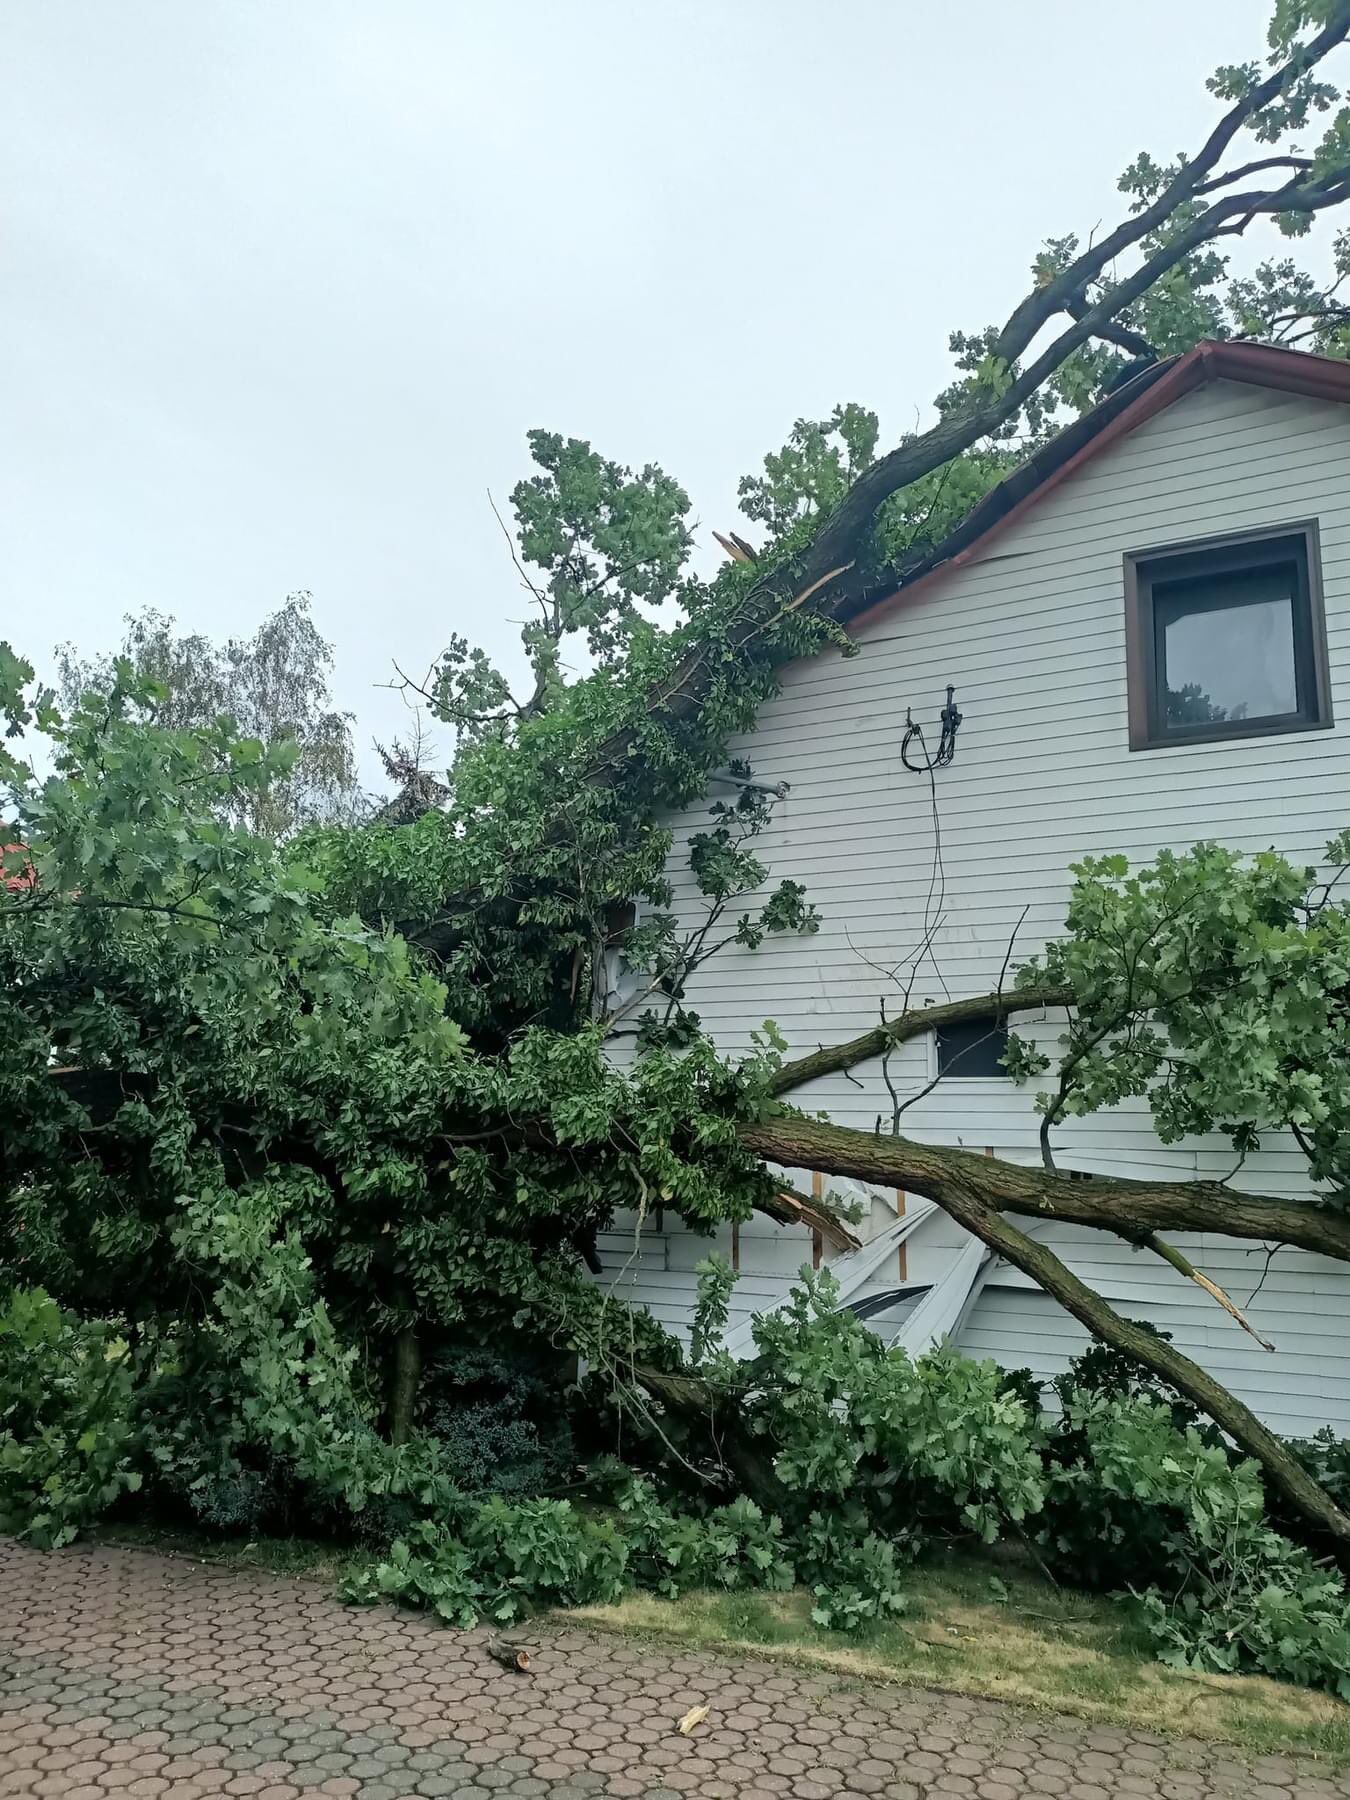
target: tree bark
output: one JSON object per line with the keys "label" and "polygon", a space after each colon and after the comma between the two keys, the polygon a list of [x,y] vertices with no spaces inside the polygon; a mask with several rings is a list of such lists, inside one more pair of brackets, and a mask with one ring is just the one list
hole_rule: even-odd
{"label": "tree bark", "polygon": [[923,1195],[943,1204],[952,1184],[963,1184],[1000,1211],[1079,1224],[1116,1233],[1134,1241],[1151,1231],[1201,1231],[1298,1248],[1350,1262],[1350,1216],[1319,1205],[1244,1193],[1213,1182],[1158,1183],[1103,1177],[1081,1179],[944,1146],[926,1145],[902,1136],[875,1134],[786,1113],[776,1118],[737,1126],[742,1142],[772,1163],[854,1178]]}
{"label": "tree bark", "polygon": [[409,1326],[400,1331],[395,1340],[390,1402],[390,1441],[395,1445],[406,1444],[412,1432],[421,1367],[421,1348],[415,1327]]}

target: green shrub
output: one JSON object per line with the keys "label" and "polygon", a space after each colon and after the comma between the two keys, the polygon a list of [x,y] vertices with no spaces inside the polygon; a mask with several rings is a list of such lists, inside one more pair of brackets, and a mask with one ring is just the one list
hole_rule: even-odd
{"label": "green shrub", "polygon": [[[1341,1509],[1350,1508],[1350,1439],[1337,1437],[1329,1427],[1323,1427],[1312,1438],[1288,1441],[1286,1446]],[[1280,1509],[1278,1501],[1272,1496],[1272,1511],[1278,1513]]]}
{"label": "green shrub", "polygon": [[429,1362],[423,1378],[422,1428],[441,1445],[448,1471],[461,1491],[476,1496],[532,1497],[556,1488],[570,1477],[576,1462],[576,1452],[558,1384],[537,1358],[515,1349],[467,1345],[445,1350]]}
{"label": "green shrub", "polygon": [[829,1629],[849,1633],[905,1611],[900,1556],[911,1562],[920,1544],[914,1533],[886,1539],[866,1529],[866,1518],[853,1507],[842,1514],[812,1513],[799,1535],[798,1567],[801,1578],[811,1586],[813,1597],[812,1620]]}
{"label": "green shrub", "polygon": [[224,1531],[288,1530],[297,1523],[287,1502],[296,1487],[288,1462],[248,1427],[246,1391],[222,1346],[202,1333],[181,1333],[164,1345],[157,1365],[134,1398],[146,1468],[148,1504],[171,1519],[185,1513],[193,1523]]}
{"label": "green shrub", "polygon": [[1350,1597],[1340,1576],[1319,1566],[1305,1549],[1291,1542],[1267,1522],[1262,1474],[1254,1461],[1236,1459],[1193,1427],[1179,1431],[1165,1405],[1140,1399],[1098,1403],[1082,1422],[1089,1438],[1093,1468],[1104,1492],[1161,1509],[1181,1521],[1168,1535],[1162,1577],[1137,1597],[1141,1618],[1162,1661],[1221,1672],[1252,1670],[1311,1686],[1325,1687],[1350,1700]]}
{"label": "green shrub", "polygon": [[488,1585],[488,1613],[495,1619],[513,1618],[539,1605],[577,1605],[616,1600],[622,1592],[627,1550],[613,1524],[576,1511],[568,1501],[528,1500],[513,1504],[491,1499],[468,1521],[463,1534]]}
{"label": "green shrub", "polygon": [[300,1527],[383,1542],[422,1519],[449,1520],[461,1498],[441,1445],[421,1435],[394,1447],[374,1428],[379,1402],[370,1392],[356,1350],[346,1344],[316,1286],[311,1262],[294,1233],[279,1233],[279,1208],[292,1202],[299,1178],[274,1170],[268,1180],[224,1198],[208,1188],[184,1201],[174,1237],[190,1250],[204,1281],[213,1279],[211,1325],[183,1325],[164,1344],[137,1397],[146,1460],[160,1496],[186,1506],[203,1523],[253,1529],[263,1522],[285,1531]]}
{"label": "green shrub", "polygon": [[437,1532],[428,1522],[417,1527],[410,1538],[394,1540],[385,1557],[347,1576],[341,1587],[342,1597],[359,1604],[371,1604],[385,1598],[432,1611],[448,1624],[467,1629],[476,1625],[486,1609],[487,1589],[477,1575],[474,1555],[466,1544]]}
{"label": "green shrub", "polygon": [[661,1501],[651,1483],[635,1479],[617,1498],[618,1525],[628,1549],[628,1571],[631,1584],[673,1598],[690,1589],[702,1587],[786,1589],[794,1584],[795,1572],[783,1541],[782,1521],[764,1513],[756,1503],[745,1497],[705,1513],[673,1510]]}
{"label": "green shrub", "polygon": [[1139,1596],[1140,1618],[1161,1661],[1178,1666],[1222,1672],[1256,1671],[1305,1686],[1326,1688],[1350,1701],[1350,1604],[1341,1578],[1315,1567],[1305,1551],[1281,1538],[1279,1550],[1271,1548],[1253,1557],[1251,1566],[1236,1583],[1207,1581],[1171,1600],[1154,1589]]}
{"label": "green shrub", "polygon": [[1029,1368],[1020,1367],[1013,1369],[1002,1369],[998,1385],[1000,1392],[1007,1394],[1020,1401],[1031,1418],[1038,1418],[1042,1412],[1042,1385]]}
{"label": "green shrub", "polygon": [[713,1575],[718,1584],[728,1588],[751,1587],[785,1590],[794,1584],[794,1568],[782,1542],[783,1526],[778,1516],[766,1515],[752,1499],[743,1497],[712,1510],[705,1523],[715,1562]]}
{"label": "green shrub", "polygon": [[649,1481],[638,1479],[629,1481],[616,1497],[619,1527],[628,1548],[628,1575],[634,1585],[673,1599],[684,1591],[709,1584],[713,1577],[713,1558],[702,1518],[693,1513],[678,1513],[665,1504]]}
{"label": "green shrub", "polygon": [[383,1597],[429,1608],[451,1623],[468,1629],[484,1617],[501,1624],[513,1623],[538,1607],[611,1602],[623,1592],[627,1555],[622,1538],[611,1523],[579,1513],[566,1501],[531,1500],[511,1504],[500,1500],[483,1503],[471,1513],[453,1535],[428,1521],[392,1545],[388,1556],[351,1576],[344,1587],[345,1597],[365,1603]]}
{"label": "green shrub", "polygon": [[[1163,1408],[1176,1430],[1201,1429],[1197,1412],[1175,1389],[1142,1370],[1136,1362],[1108,1346],[1092,1343],[1052,1385],[1061,1411],[1048,1429],[1045,1446],[1046,1500],[1034,1535],[1046,1564],[1056,1575],[1072,1584],[1096,1591],[1120,1590],[1138,1579],[1140,1569],[1159,1569],[1166,1563],[1172,1538],[1183,1523],[1181,1512],[1163,1502],[1105,1488],[1094,1465],[1085,1421],[1102,1403],[1143,1399]],[[1168,1336],[1142,1320],[1138,1327],[1169,1342]],[[1220,1445],[1219,1433],[1204,1427],[1206,1443]]]}
{"label": "green shrub", "polygon": [[349,1598],[366,1602],[383,1597],[429,1608],[451,1622],[467,1628],[482,1618],[509,1624],[539,1607],[602,1603],[617,1599],[626,1588],[639,1587],[670,1597],[701,1587],[788,1589],[797,1578],[780,1523],[746,1498],[703,1512],[677,1511],[660,1498],[651,1483],[619,1473],[616,1502],[609,1516],[598,1517],[562,1501],[487,1502],[471,1507],[450,1531],[427,1521],[394,1543],[387,1555],[351,1576],[344,1591]]}
{"label": "green shrub", "polygon": [[0,1532],[11,1533],[46,1549],[66,1544],[122,1494],[136,1490],[142,1478],[133,1464],[134,1438],[131,1420],[131,1369],[128,1351],[105,1322],[81,1320],[60,1308],[42,1289],[15,1289],[0,1313]]}
{"label": "green shrub", "polygon": [[837,1310],[838,1288],[830,1274],[806,1272],[783,1312],[760,1319],[754,1329],[759,1358],[753,1369],[753,1428],[768,1441],[777,1477],[799,1502],[801,1519],[847,1498],[861,1505],[882,1535],[918,1528],[973,1533],[986,1541],[1040,1511],[1044,1494],[1040,1425],[992,1362],[975,1362],[944,1346],[915,1361],[899,1346],[888,1348],[850,1313]]}
{"label": "green shrub", "polygon": [[[1093,1342],[1071,1361],[1067,1371],[1053,1382],[1052,1386],[1062,1408],[1067,1409],[1076,1400],[1089,1395],[1112,1399],[1148,1399],[1168,1407],[1179,1429],[1198,1422],[1199,1413],[1171,1384],[1144,1368],[1133,1358],[1110,1345]],[[1134,1328],[1164,1343],[1171,1343],[1171,1334],[1144,1320],[1133,1320]]]}

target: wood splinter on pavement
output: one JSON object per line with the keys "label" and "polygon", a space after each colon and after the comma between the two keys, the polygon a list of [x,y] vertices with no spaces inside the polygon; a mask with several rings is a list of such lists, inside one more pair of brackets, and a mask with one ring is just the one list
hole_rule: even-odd
{"label": "wood splinter on pavement", "polygon": [[527,1673],[531,1672],[531,1660],[529,1652],[523,1646],[500,1639],[488,1641],[484,1646],[488,1654],[505,1668],[518,1672]]}
{"label": "wood splinter on pavement", "polygon": [[687,1736],[708,1717],[710,1708],[705,1704],[691,1707],[678,1722],[677,1729],[680,1734]]}

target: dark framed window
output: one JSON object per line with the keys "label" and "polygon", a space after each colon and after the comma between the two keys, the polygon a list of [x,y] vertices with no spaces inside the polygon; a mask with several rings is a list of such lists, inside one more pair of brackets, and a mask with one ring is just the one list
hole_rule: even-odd
{"label": "dark framed window", "polygon": [[935,1030],[939,1076],[975,1078],[1006,1077],[1007,1073],[1001,1062],[1008,1045],[1007,1024],[991,1016],[957,1022]]}
{"label": "dark framed window", "polygon": [[1325,727],[1332,724],[1316,524],[1311,523],[1168,550],[1127,555],[1125,563],[1130,745],[1132,750]]}

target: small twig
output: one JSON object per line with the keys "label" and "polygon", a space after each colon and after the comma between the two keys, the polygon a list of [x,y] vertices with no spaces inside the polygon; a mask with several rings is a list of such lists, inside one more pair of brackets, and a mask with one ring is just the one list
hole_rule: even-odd
{"label": "small twig", "polygon": [[511,559],[524,585],[534,596],[539,603],[547,609],[548,602],[545,593],[532,581],[520,560],[513,537],[500,512],[489,487],[486,491],[490,507],[506,541]]}
{"label": "small twig", "polygon": [[[1246,1304],[1250,1307],[1258,1297],[1264,1286],[1275,1257],[1283,1246],[1277,1243],[1264,1246],[1265,1260],[1261,1277],[1250,1295]],[[1252,1254],[1252,1250],[1247,1253]]]}

